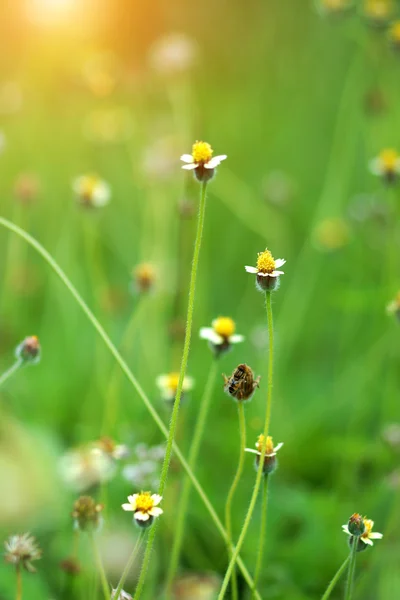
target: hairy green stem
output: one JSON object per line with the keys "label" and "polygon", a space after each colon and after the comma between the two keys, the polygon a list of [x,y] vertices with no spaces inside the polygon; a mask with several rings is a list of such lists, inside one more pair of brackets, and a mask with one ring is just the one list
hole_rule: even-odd
{"label": "hairy green stem", "polygon": [[344,572],[345,572],[347,566],[350,559],[350,556],[348,556],[338,570],[332,579],[321,599],[322,600],[328,600],[330,596],[331,593]]}
{"label": "hairy green stem", "polygon": [[[239,428],[240,436],[240,442],[239,459],[236,473],[230,489],[228,493],[225,508],[225,523],[228,539],[228,556],[232,556],[231,547],[233,543],[232,522],[232,503],[234,495],[242,475],[245,458],[246,436],[246,430],[244,406],[243,402],[238,401],[238,408]],[[232,600],[238,600],[238,590],[236,568],[233,568],[231,578],[232,596]]]}
{"label": "hairy green stem", "polygon": [[348,573],[346,585],[345,596],[345,600],[351,600],[352,595],[354,578],[356,561],[357,549],[359,540],[359,536],[352,536],[352,544],[349,559]]}
{"label": "hairy green stem", "polygon": [[[207,182],[203,182],[200,189],[200,199],[196,235],[190,280],[188,306],[184,345],[178,385],[171,417],[168,437],[166,451],[160,478],[159,494],[162,496],[166,483],[173,448],[173,444],[177,423],[184,379],[186,372],[189,354],[192,329],[196,283],[201,244],[205,217],[206,195]],[[141,596],[152,551],[153,544],[157,529],[155,525],[151,528],[148,538],[140,576],[134,598],[134,600],[138,600]]]}
{"label": "hairy green stem", "polygon": [[[253,492],[248,509],[237,544],[234,550],[227,570],[218,596],[217,600],[221,600],[224,598],[231,575],[251,521],[255,507],[263,475],[263,471],[266,448],[266,444],[263,444]],[[263,433],[266,439],[269,431],[271,415],[273,375],[273,320],[271,296],[271,291],[266,292],[266,307],[269,336],[269,352],[268,375],[266,413],[264,429]]]}
{"label": "hairy green stem", "polygon": [[[168,430],[143,389],[100,323],[61,268],[45,248],[33,237],[21,228],[0,216],[0,225],[19,236],[33,248],[43,258],[66,287],[101,338],[142,401],[158,428],[166,439],[168,438]],[[191,481],[221,536],[227,543],[227,535],[224,527],[207,495],[176,443],[174,441],[173,448],[175,454]],[[237,562],[247,583],[251,587],[253,583],[251,575],[240,557],[238,557]],[[261,600],[261,596],[257,592],[257,599]]]}
{"label": "hairy green stem", "polygon": [[[192,484],[190,478],[186,477],[184,483],[179,503],[177,509],[177,519],[174,526],[174,538],[167,577],[166,590],[166,598],[170,597],[172,585],[177,569],[181,550],[187,510],[189,501]],[[214,389],[219,364],[217,359],[214,359],[212,364],[204,391],[203,396],[201,400],[188,458],[188,464],[194,472],[202,439]]]}
{"label": "hairy green stem", "polygon": [[122,574],[119,582],[115,592],[114,599],[118,600],[122,590],[125,582],[130,572],[133,565],[139,549],[144,537],[145,529],[142,529],[138,537],[135,545],[127,563]]}
{"label": "hairy green stem", "polygon": [[23,362],[21,359],[17,359],[11,367],[3,373],[0,377],[0,386],[2,386],[18,369],[22,366]]}
{"label": "hairy green stem", "polygon": [[253,593],[252,596],[253,600],[255,597],[255,592],[259,579],[262,565],[263,561],[263,556],[264,544],[266,532],[267,515],[268,493],[268,489],[269,475],[265,473],[263,484],[263,492],[261,512],[261,518],[260,533],[258,553],[254,575]]}
{"label": "hairy green stem", "polygon": [[89,536],[92,547],[93,554],[95,558],[96,564],[100,578],[100,580],[104,597],[105,600],[109,600],[110,596],[110,589],[105,572],[100,552],[98,548],[94,533],[90,532]]}

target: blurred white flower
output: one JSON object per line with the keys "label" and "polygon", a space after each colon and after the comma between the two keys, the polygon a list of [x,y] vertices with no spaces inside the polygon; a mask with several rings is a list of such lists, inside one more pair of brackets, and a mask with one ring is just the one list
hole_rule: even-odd
{"label": "blurred white flower", "polygon": [[149,52],[149,64],[153,69],[163,75],[172,75],[182,73],[187,71],[193,67],[198,57],[198,47],[194,40],[185,34],[181,33],[170,33],[160,38],[154,42]]}
{"label": "blurred white flower", "polygon": [[115,461],[108,454],[90,446],[73,449],[65,453],[60,460],[60,473],[62,478],[68,487],[78,492],[83,492],[99,484],[110,480],[114,475],[116,471]]}
{"label": "blurred white flower", "polygon": [[93,208],[99,208],[108,204],[111,197],[111,191],[108,183],[101,179],[96,175],[92,175],[88,174],[77,177],[73,182],[73,189],[79,203],[85,206]]}

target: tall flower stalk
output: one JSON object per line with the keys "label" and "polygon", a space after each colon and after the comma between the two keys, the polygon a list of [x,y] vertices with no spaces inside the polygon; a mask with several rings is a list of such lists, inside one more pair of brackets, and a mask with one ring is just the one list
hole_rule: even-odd
{"label": "tall flower stalk", "polygon": [[338,582],[345,571],[348,565],[350,559],[349,555],[342,564],[332,579],[321,599],[322,600],[328,600],[333,590]]}
{"label": "tall flower stalk", "polygon": [[131,570],[135,560],[138,552],[143,541],[145,530],[142,530],[138,537],[135,545],[128,561],[126,565],[122,574],[114,595],[115,599],[119,599],[122,590],[125,582]]}
{"label": "tall flower stalk", "polygon": [[[175,533],[167,576],[166,591],[166,597],[169,598],[171,593],[171,589],[178,566],[182,543],[192,483],[189,477],[185,477],[182,491],[176,513],[177,517],[174,528]],[[209,374],[200,405],[188,458],[188,463],[191,469],[194,471],[197,460],[208,414],[215,385],[218,367],[218,361],[214,358]]]}
{"label": "tall flower stalk", "polygon": [[15,374],[22,365],[22,361],[21,359],[17,359],[13,364],[13,365],[6,370],[0,377],[0,386],[1,386],[10,378]]}
{"label": "tall flower stalk", "polygon": [[[177,391],[171,417],[166,450],[160,480],[159,493],[162,497],[168,474],[177,423],[183,384],[186,372],[189,354],[192,329],[196,282],[205,216],[206,198],[207,185],[214,175],[216,168],[227,155],[212,157],[213,152],[211,146],[205,142],[196,142],[193,146],[191,155],[182,155],[181,160],[186,164],[182,167],[187,170],[193,170],[195,177],[200,183],[200,197],[196,235],[190,280],[188,306],[184,345]],[[134,599],[138,600],[142,592],[156,532],[156,527],[152,527],[148,539],[141,572]]]}
{"label": "tall flower stalk", "polygon": [[[238,402],[238,407],[239,428],[240,436],[240,444],[238,465],[235,476],[227,496],[225,507],[225,525],[229,542],[228,545],[228,556],[233,555],[230,549],[230,545],[233,543],[232,520],[232,501],[243,472],[245,456],[246,438],[246,428],[244,406],[242,402]],[[232,572],[231,587],[232,585],[232,600],[238,600],[238,589],[236,568],[234,568]]]}
{"label": "tall flower stalk", "polygon": [[257,557],[255,570],[254,575],[253,591],[252,596],[253,600],[255,599],[255,592],[259,580],[261,569],[263,562],[263,556],[264,544],[266,533],[267,513],[268,495],[268,491],[269,475],[265,473],[263,484],[263,491],[261,511],[261,519],[260,532],[258,552]]}
{"label": "tall flower stalk", "polygon": [[[272,302],[271,293],[279,288],[280,275],[284,273],[279,269],[287,262],[283,259],[274,259],[270,251],[268,249],[258,254],[256,267],[248,266],[244,267],[246,271],[256,275],[256,286],[258,290],[265,294],[265,303],[267,316],[269,340],[268,378],[267,391],[266,412],[262,442],[258,454],[256,479],[251,499],[238,541],[234,550],[219,593],[217,600],[221,600],[224,598],[236,561],[245,538],[253,515],[262,479],[264,475],[265,459],[268,454],[268,435],[270,426],[272,402],[274,343]],[[253,593],[257,593],[256,589],[253,582]]]}

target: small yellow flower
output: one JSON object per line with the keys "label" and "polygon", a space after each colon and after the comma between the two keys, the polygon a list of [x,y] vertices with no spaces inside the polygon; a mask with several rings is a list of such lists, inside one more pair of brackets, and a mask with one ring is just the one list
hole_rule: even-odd
{"label": "small yellow flower", "polygon": [[370,165],[370,169],[372,173],[385,179],[387,183],[393,183],[398,177],[400,173],[400,155],[395,149],[384,149],[378,156],[371,160]]}
{"label": "small yellow flower", "polygon": [[143,526],[147,526],[151,524],[154,518],[159,517],[164,511],[157,505],[162,501],[162,496],[148,492],[141,492],[127,497],[129,502],[122,505],[123,510],[128,511],[132,511],[134,514],[134,518],[139,525]]}
{"label": "small yellow flower", "polygon": [[251,453],[256,454],[256,460],[255,465],[257,470],[263,451],[265,451],[264,457],[264,461],[263,470],[264,474],[271,474],[276,470],[277,466],[277,462],[276,457],[277,453],[283,445],[283,443],[280,443],[274,446],[272,437],[270,436],[265,437],[263,434],[260,434],[255,445],[256,446],[256,450],[248,448],[245,448],[245,451]]}
{"label": "small yellow flower", "polygon": [[393,0],[364,0],[363,11],[366,18],[376,25],[385,25],[390,19],[394,13],[394,4]]}
{"label": "small yellow flower", "polygon": [[285,273],[279,269],[286,263],[285,259],[274,259],[270,251],[267,249],[263,252],[258,253],[257,263],[257,267],[245,266],[245,270],[249,273],[257,274],[257,281],[256,279],[257,287],[262,291],[273,290],[277,289],[279,282],[279,276]]}
{"label": "small yellow flower", "polygon": [[313,232],[314,239],[318,248],[318,249],[329,252],[338,250],[344,247],[350,241],[350,230],[348,224],[344,219],[338,217],[336,218],[328,218],[321,221],[317,224]]}
{"label": "small yellow flower", "polygon": [[400,50],[400,20],[396,20],[396,21],[392,23],[389,29],[388,34],[389,40],[392,45],[396,50]]}
{"label": "small yellow flower", "polygon": [[[171,373],[163,375],[158,376],[156,382],[157,386],[160,390],[163,399],[167,401],[173,401],[175,398],[178,386],[179,380],[179,372],[171,372]],[[193,378],[189,376],[185,376],[183,381],[182,392],[184,393],[189,391],[193,388],[194,384]]]}
{"label": "small yellow flower", "polygon": [[103,180],[96,175],[90,174],[86,175],[83,175],[76,178],[73,183],[73,191],[75,192],[78,202],[85,206],[92,208],[99,208],[108,204],[111,197],[111,193],[109,185]]}
{"label": "small yellow flower", "polygon": [[[382,539],[383,535],[382,533],[374,532],[372,531],[374,523],[375,522],[365,517],[363,518],[364,530],[361,536],[357,536],[363,544],[373,546],[373,539]],[[350,533],[348,524],[346,524],[341,527],[345,533],[352,536],[351,531]]]}
{"label": "small yellow flower", "polygon": [[212,178],[215,170],[223,160],[227,159],[227,155],[221,155],[213,157],[213,151],[209,143],[201,141],[196,141],[193,145],[192,150],[192,154],[183,154],[181,157],[181,161],[185,163],[182,168],[186,170],[195,170],[195,175],[199,181],[207,181]]}
{"label": "small yellow flower", "polygon": [[151,290],[155,282],[156,276],[156,271],[154,267],[151,263],[146,262],[138,264],[134,269],[132,273],[134,280],[134,286],[136,291],[141,293],[147,292]]}
{"label": "small yellow flower", "polygon": [[200,329],[200,338],[208,340],[213,350],[218,354],[222,351],[226,351],[229,350],[232,344],[240,343],[244,340],[244,336],[235,333],[236,327],[234,320],[229,317],[219,317],[212,322],[212,327],[204,327]]}

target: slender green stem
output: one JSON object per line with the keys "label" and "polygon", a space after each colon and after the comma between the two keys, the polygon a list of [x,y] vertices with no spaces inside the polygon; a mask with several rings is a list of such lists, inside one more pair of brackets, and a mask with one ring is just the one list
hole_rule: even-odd
{"label": "slender green stem", "polygon": [[[263,444],[253,492],[248,509],[237,544],[234,550],[227,570],[218,596],[217,600],[221,600],[224,598],[231,575],[251,521],[255,507],[263,475],[264,460],[266,451],[266,444]],[[270,424],[272,399],[273,371],[273,320],[271,296],[271,292],[266,292],[266,306],[269,335],[269,351],[268,376],[267,397],[265,422],[263,435],[267,438]]]}
{"label": "slender green stem", "polygon": [[359,539],[357,536],[353,536],[351,550],[349,558],[348,575],[346,585],[345,596],[345,600],[351,600],[353,587],[354,578],[356,561],[357,550]]}
{"label": "slender green stem", "polygon": [[[187,511],[192,483],[190,478],[186,477],[184,482],[181,497],[177,509],[177,519],[174,526],[174,538],[167,577],[166,590],[166,597],[169,598],[173,581],[177,570],[181,550]],[[210,370],[204,392],[201,400],[191,445],[189,452],[188,463],[191,468],[194,472],[201,443],[210,406],[219,364],[215,358]]]}
{"label": "slender green stem", "polygon": [[[162,495],[166,484],[173,447],[174,439],[182,393],[183,382],[185,377],[189,354],[192,329],[196,283],[198,266],[204,223],[205,216],[206,194],[207,183],[203,182],[200,189],[200,198],[197,227],[190,281],[187,317],[184,345],[178,385],[171,417],[165,457],[160,478],[159,494]],[[140,576],[134,598],[136,600],[140,598],[145,580],[149,562],[151,557],[152,548],[157,529],[155,525],[151,529],[148,538]]]}
{"label": "slender green stem", "polygon": [[102,588],[104,597],[105,600],[110,600],[110,589],[104,569],[104,567],[94,533],[90,531],[90,540],[98,571],[100,578]]}
{"label": "slender green stem", "polygon": [[16,600],[22,600],[22,577],[20,565],[16,565]]}
{"label": "slender green stem", "polygon": [[[228,493],[225,508],[225,525],[229,542],[228,545],[228,556],[232,556],[231,547],[233,542],[232,523],[232,503],[234,495],[242,475],[245,458],[246,436],[246,430],[244,406],[243,402],[238,402],[239,432],[240,430],[240,442],[239,459],[236,473],[230,489]],[[238,600],[238,590],[236,568],[233,568],[231,580],[232,592],[232,600]]]}
{"label": "slender green stem", "polygon": [[268,489],[269,475],[265,473],[263,484],[263,492],[261,512],[261,520],[260,533],[258,553],[254,575],[253,593],[252,597],[254,599],[257,586],[263,562],[263,555],[264,545],[266,533],[267,513],[268,495]]}
{"label": "slender green stem", "polygon": [[13,365],[0,376],[0,386],[2,386],[18,369],[22,366],[23,362],[21,359],[17,359]]}
{"label": "slender green stem", "polygon": [[[102,326],[66,275],[46,249],[34,238],[21,228],[0,216],[0,225],[24,239],[47,263],[63,283],[97,332],[146,407],[149,413],[164,437],[168,439],[168,430],[154,407],[125,361],[120,354]],[[176,443],[174,441],[173,448],[177,458],[186,472],[220,534],[223,539],[227,542],[227,535],[224,527],[207,495]],[[238,557],[237,562],[247,583],[251,587],[253,583],[252,578],[242,559]],[[261,596],[257,592],[257,599],[261,600]]]}
{"label": "slender green stem", "polygon": [[322,600],[328,600],[330,596],[331,593],[344,572],[345,572],[347,566],[350,559],[350,556],[348,556],[338,570],[332,579],[321,599]]}
{"label": "slender green stem", "polygon": [[122,590],[125,582],[130,572],[135,560],[137,553],[144,538],[145,529],[142,529],[138,537],[135,545],[127,563],[122,574],[119,582],[115,592],[114,599],[118,600]]}

